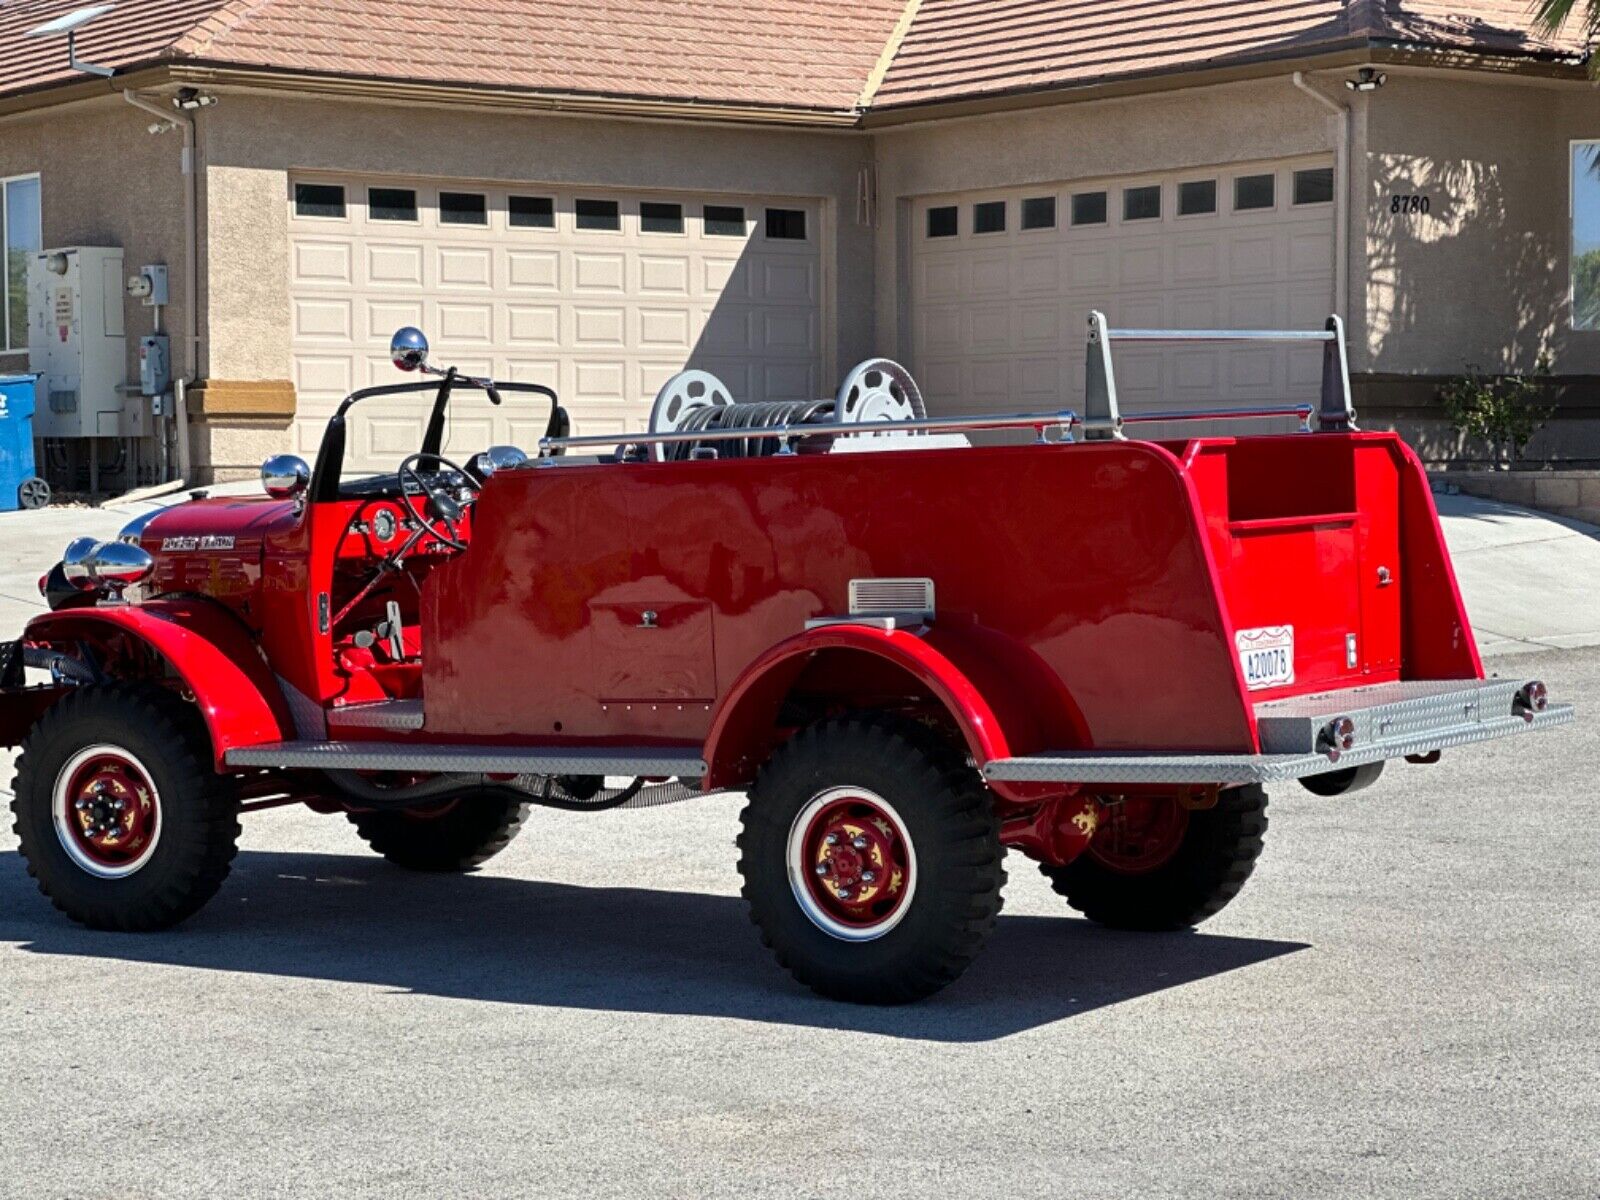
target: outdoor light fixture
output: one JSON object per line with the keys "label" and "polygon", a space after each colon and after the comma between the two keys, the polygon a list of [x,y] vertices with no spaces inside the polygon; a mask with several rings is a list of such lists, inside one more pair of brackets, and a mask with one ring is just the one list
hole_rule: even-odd
{"label": "outdoor light fixture", "polygon": [[1388,76],[1374,68],[1360,68],[1356,79],[1346,79],[1345,84],[1348,89],[1359,92],[1373,92],[1385,85]]}
{"label": "outdoor light fixture", "polygon": [[214,105],[218,102],[216,97],[192,87],[184,87],[179,90],[173,100],[174,107],[181,110],[190,111]]}
{"label": "outdoor light fixture", "polygon": [[114,74],[114,69],[81,61],[75,55],[75,34],[78,29],[113,9],[114,5],[105,4],[77,9],[27,31],[27,36],[44,38],[67,35],[69,66],[76,70],[89,74],[109,78]]}

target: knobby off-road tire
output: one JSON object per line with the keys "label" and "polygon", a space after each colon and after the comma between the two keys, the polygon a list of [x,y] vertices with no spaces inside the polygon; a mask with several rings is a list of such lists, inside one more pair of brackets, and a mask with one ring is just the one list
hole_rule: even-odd
{"label": "knobby off-road tire", "polygon": [[[898,1004],[926,997],[958,978],[977,954],[999,915],[1004,878],[998,823],[985,787],[960,754],[918,724],[896,720],[849,718],[812,725],[778,750],[761,770],[749,794],[738,839],[744,896],[764,942],[796,979],[826,997],[871,1004]],[[874,896],[872,906],[855,911],[836,893],[843,880],[857,905]],[[830,876],[813,876],[825,866]]]}
{"label": "knobby off-road tire", "polygon": [[519,831],[530,806],[516,798],[486,793],[471,793],[413,810],[368,811],[348,814],[359,836],[390,862],[410,870],[447,873],[471,871],[505,848]]}
{"label": "knobby off-road tire", "polygon": [[[232,781],[213,772],[210,741],[198,710],[159,685],[110,684],[78,687],[46,712],[25,739],[17,766],[13,811],[21,852],[41,891],[66,915],[92,928],[130,931],[166,928],[193,914],[217,892],[236,853],[239,833],[237,794]],[[115,843],[91,836],[83,824],[102,820],[96,828],[115,831]],[[80,811],[77,800],[104,807]],[[125,806],[112,815],[110,806],[119,799]]]}
{"label": "knobby off-road tire", "polygon": [[1100,924],[1117,929],[1141,931],[1169,931],[1192,927],[1220,912],[1240,892],[1262,851],[1267,823],[1267,793],[1258,784],[1223,790],[1214,809],[1191,811],[1177,850],[1150,871],[1130,871],[1110,866],[1092,847],[1066,866],[1041,868],[1055,890],[1075,909]]}

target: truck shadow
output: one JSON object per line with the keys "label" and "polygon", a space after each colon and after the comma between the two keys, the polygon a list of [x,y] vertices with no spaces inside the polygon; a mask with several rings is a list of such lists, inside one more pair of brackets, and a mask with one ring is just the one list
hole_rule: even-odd
{"label": "truck shadow", "polygon": [[984,1042],[1309,948],[1305,943],[1196,934],[1122,935],[1073,918],[1002,917],[986,950],[964,978],[929,1002],[898,1008],[867,1008],[821,1000],[797,985],[771,961],[737,897],[625,887],[598,888],[488,876],[440,877],[407,875],[367,856],[242,852],[220,896],[181,929],[150,935],[85,931],[54,911],[35,891],[15,853],[0,854],[0,940],[34,953],[351,983],[444,997],[603,1011],[724,1017],[940,1042]]}

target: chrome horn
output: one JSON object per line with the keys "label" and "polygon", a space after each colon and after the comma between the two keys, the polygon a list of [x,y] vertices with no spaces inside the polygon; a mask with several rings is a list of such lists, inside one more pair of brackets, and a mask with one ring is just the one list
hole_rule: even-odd
{"label": "chrome horn", "polygon": [[413,371],[426,368],[429,348],[426,337],[420,329],[410,326],[401,328],[395,332],[391,340],[390,351],[394,366],[403,371]]}

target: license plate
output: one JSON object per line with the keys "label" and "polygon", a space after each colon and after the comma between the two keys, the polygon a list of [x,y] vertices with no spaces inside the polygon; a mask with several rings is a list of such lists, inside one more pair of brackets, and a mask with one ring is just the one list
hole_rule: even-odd
{"label": "license plate", "polygon": [[1249,690],[1258,690],[1294,683],[1294,631],[1292,626],[1277,626],[1236,631],[1236,645],[1245,682]]}

